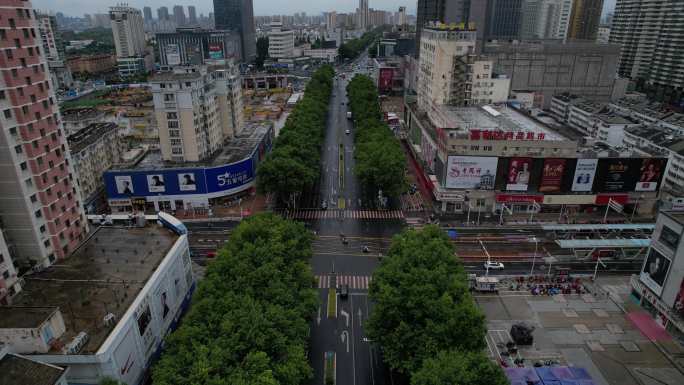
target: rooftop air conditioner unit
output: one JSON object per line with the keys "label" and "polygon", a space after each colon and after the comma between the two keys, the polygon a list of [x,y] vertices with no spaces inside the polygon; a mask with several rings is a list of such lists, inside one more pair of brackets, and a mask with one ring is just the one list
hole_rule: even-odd
{"label": "rooftop air conditioner unit", "polygon": [[105,315],[103,319],[105,326],[110,327],[114,326],[116,323],[117,322],[116,317],[113,313],[109,313]]}

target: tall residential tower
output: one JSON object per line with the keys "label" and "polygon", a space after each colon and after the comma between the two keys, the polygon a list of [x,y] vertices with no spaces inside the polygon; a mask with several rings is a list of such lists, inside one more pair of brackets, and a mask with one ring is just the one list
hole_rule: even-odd
{"label": "tall residential tower", "polygon": [[215,29],[220,30],[232,30],[238,32],[241,38],[242,52],[241,58],[246,62],[252,62],[256,57],[256,36],[253,9],[253,0],[213,0],[214,6]]}

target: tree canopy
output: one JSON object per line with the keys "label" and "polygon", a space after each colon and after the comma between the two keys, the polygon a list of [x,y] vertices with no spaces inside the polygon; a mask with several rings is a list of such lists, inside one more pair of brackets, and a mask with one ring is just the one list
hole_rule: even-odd
{"label": "tree canopy", "polygon": [[476,306],[470,293],[464,269],[445,233],[436,226],[428,226],[419,231],[409,230],[395,236],[386,257],[373,275],[369,290],[370,297],[376,304],[368,322],[367,330],[368,336],[379,344],[385,361],[391,369],[410,378],[413,385],[451,384],[470,385],[487,384],[498,385],[502,375],[501,370],[480,353],[484,349],[486,329],[484,316]]}
{"label": "tree canopy", "polygon": [[262,68],[265,60],[268,58],[269,38],[266,36],[257,38],[256,47],[257,54],[256,56],[255,63],[258,68]]}
{"label": "tree canopy", "polygon": [[153,369],[154,384],[162,385],[201,384],[224,385],[299,385],[312,377],[312,370],[308,362],[306,352],[310,319],[318,305],[318,296],[313,287],[314,278],[308,264],[311,253],[311,235],[302,224],[294,223],[270,214],[261,214],[245,220],[235,229],[227,246],[219,252],[216,260],[209,265],[206,276],[200,283],[194,296],[191,308],[178,329],[168,337],[166,347]]}
{"label": "tree canopy", "polygon": [[378,97],[377,89],[370,78],[364,75],[356,75],[347,87],[350,107],[355,123],[355,153],[356,163],[355,172],[364,188],[366,195],[372,197],[381,189],[384,196],[396,196],[405,189],[405,181],[406,159],[400,143],[388,126],[382,119]]}
{"label": "tree canopy", "polygon": [[304,95],[288,117],[275,142],[275,148],[257,168],[257,186],[260,191],[268,193],[274,193],[290,204],[293,195],[311,188],[318,179],[320,171],[319,167],[321,146],[325,129],[329,99],[332,88],[332,79],[334,72],[331,66],[325,65],[316,71],[307,85]]}
{"label": "tree canopy", "polygon": [[500,368],[498,367],[481,352],[440,351],[435,357],[429,358],[424,361],[422,367],[411,377],[411,385],[438,385],[447,384],[470,385],[507,385],[508,381]]}
{"label": "tree canopy", "polygon": [[340,45],[338,52],[340,57],[343,59],[354,59],[369,46],[369,45],[380,37],[382,32],[382,26],[372,31],[364,33],[360,38],[352,39]]}

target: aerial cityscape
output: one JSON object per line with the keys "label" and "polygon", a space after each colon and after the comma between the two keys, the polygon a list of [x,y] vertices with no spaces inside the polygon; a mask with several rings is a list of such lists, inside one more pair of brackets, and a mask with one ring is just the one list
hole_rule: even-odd
{"label": "aerial cityscape", "polygon": [[151,0],[113,1],[0,0],[0,385],[683,385],[684,373],[684,2],[677,0],[369,0],[271,3],[256,0],[216,0],[173,5]]}

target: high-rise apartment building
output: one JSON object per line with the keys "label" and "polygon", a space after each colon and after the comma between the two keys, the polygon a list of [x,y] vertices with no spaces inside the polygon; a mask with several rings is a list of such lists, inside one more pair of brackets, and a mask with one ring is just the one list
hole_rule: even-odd
{"label": "high-rise apartment building", "polygon": [[198,21],[197,19],[196,10],[195,6],[191,6],[188,6],[188,23],[191,25],[197,25]]}
{"label": "high-rise apartment building", "polygon": [[268,54],[270,58],[277,59],[292,58],[294,55],[294,31],[287,29],[283,29],[282,22],[278,21],[274,21],[269,24],[271,29],[268,34],[269,40]]}
{"label": "high-rise apartment building", "polygon": [[435,107],[443,105],[458,106],[466,106],[502,102],[507,100],[510,86],[510,79],[493,75],[493,63],[489,60],[478,57],[475,51],[477,34],[474,29],[455,27],[433,27],[429,25],[423,28],[421,40],[421,55],[419,59],[419,70],[417,91],[418,95],[417,100],[419,109],[429,113],[436,110]]}
{"label": "high-rise apartment building", "polygon": [[0,306],[11,304],[12,297],[21,291],[21,284],[17,273],[17,269],[13,261],[12,254],[9,249],[3,235],[3,227],[4,225],[0,219]]}
{"label": "high-rise apartment building", "polygon": [[684,89],[684,59],[681,54],[684,50],[684,2],[675,0],[617,0],[610,33],[610,42],[622,45],[618,72],[622,76],[646,82],[655,86],[658,93],[673,101],[678,103]]}
{"label": "high-rise apartment building", "polygon": [[170,18],[169,15],[168,7],[163,6],[157,9],[157,16],[159,21],[169,21]]}
{"label": "high-rise apartment building", "polygon": [[568,27],[573,1],[571,0],[524,0],[522,7],[523,14],[520,34],[522,39],[565,39],[567,34]]}
{"label": "high-rise apartment building", "polygon": [[183,6],[179,5],[175,5],[173,8],[173,12],[174,20],[177,26],[184,26],[186,23],[186,19]]}
{"label": "high-rise apartment building", "polygon": [[416,51],[416,55],[420,56],[420,45],[422,29],[427,23],[435,21],[445,23],[459,23],[467,21],[468,9],[470,5],[470,0],[418,0],[417,4]]}
{"label": "high-rise apartment building", "polygon": [[523,6],[526,0],[487,0],[487,11],[485,31],[485,37],[488,39],[506,40],[515,39],[519,39],[521,31],[523,14]]}
{"label": "high-rise apartment building", "polygon": [[35,14],[29,1],[0,0],[0,4],[4,9],[0,24],[0,41],[3,51],[0,68],[3,75],[0,81],[0,109],[4,110],[0,118],[0,155],[4,161],[0,164],[0,216],[2,220],[5,240],[16,260],[38,265],[48,266],[58,259],[67,257],[76,247],[88,231],[87,221],[84,216],[80,191],[75,181],[69,149],[61,125],[59,111],[53,89],[48,78],[47,64],[36,28]]}
{"label": "high-rise apartment building", "polygon": [[138,9],[126,6],[115,6],[110,8],[110,18],[116,51],[119,74],[124,77],[143,72],[146,70],[145,59],[146,49],[142,12]]}
{"label": "high-rise apartment building", "polygon": [[253,0],[213,0],[214,12],[215,28],[219,30],[232,30],[238,32],[241,38],[242,61],[251,62],[256,58],[256,36],[253,9]]}
{"label": "high-rise apartment building", "polygon": [[159,73],[153,76],[150,81],[152,88],[156,119],[158,123],[161,152],[163,160],[175,162],[195,162],[206,160],[220,150],[224,141],[240,131],[242,120],[241,80],[234,65],[222,65],[220,66],[199,66],[175,67],[172,71]]}
{"label": "high-rise apartment building", "polygon": [[61,35],[58,30],[56,16],[37,12],[36,15],[38,30],[42,47],[48,63],[50,77],[53,85],[57,88],[67,88],[71,86],[73,82],[73,78],[71,72],[65,62],[65,55]]}
{"label": "high-rise apartment building", "polygon": [[143,11],[144,21],[147,23],[152,22],[152,11],[150,7],[149,6],[145,6],[144,8],[143,6]]}
{"label": "high-rise apartment building", "polygon": [[398,10],[397,18],[396,23],[401,26],[403,26],[407,25],[407,18],[406,7],[404,6],[400,6]]}
{"label": "high-rise apartment building", "polygon": [[596,41],[597,34],[600,23],[603,6],[603,0],[573,0],[572,9],[567,36],[568,39]]}
{"label": "high-rise apartment building", "polygon": [[357,9],[357,28],[362,30],[366,30],[369,26],[369,9],[368,0],[359,0],[359,5]]}

